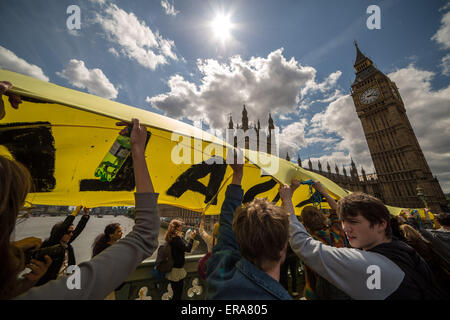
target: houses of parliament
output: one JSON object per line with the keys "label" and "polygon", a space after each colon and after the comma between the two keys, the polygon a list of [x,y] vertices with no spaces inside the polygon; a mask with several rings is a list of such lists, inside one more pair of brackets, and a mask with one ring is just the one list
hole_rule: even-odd
{"label": "houses of parliament", "polygon": [[[356,52],[356,58],[354,63],[355,79],[351,87],[351,92],[356,112],[361,122],[376,173],[366,174],[362,167],[360,175],[353,160],[348,175],[344,166],[341,171],[335,163],[333,173],[329,162],[324,169],[319,161],[317,165],[318,169],[313,169],[313,165],[309,159],[306,169],[315,172],[328,178],[340,186],[351,191],[360,191],[373,195],[381,200],[387,205],[406,208],[418,208],[429,207],[433,213],[448,211],[448,203],[437,178],[433,176],[407,116],[404,104],[397,87],[387,76],[377,69],[372,60],[364,55],[355,42]],[[235,127],[231,117],[228,125],[229,129],[255,130],[259,138],[258,132],[261,128],[259,119],[256,126],[249,127],[248,115],[244,104],[241,124]],[[171,215],[189,219],[190,214],[171,209]],[[269,113],[268,129],[274,129],[273,119]],[[270,135],[267,139],[267,154],[271,151]],[[297,158],[298,165],[302,167],[302,160]],[[258,150],[261,141],[257,140]],[[245,146],[250,145],[246,139]],[[287,154],[286,159],[290,160]]]}

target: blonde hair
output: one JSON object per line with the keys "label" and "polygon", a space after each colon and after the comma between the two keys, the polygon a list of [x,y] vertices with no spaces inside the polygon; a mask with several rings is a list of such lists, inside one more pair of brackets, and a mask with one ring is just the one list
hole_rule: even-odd
{"label": "blonde hair", "polygon": [[430,243],[429,241],[424,238],[423,237],[416,229],[411,226],[407,224],[403,224],[399,227],[405,239],[406,239],[411,242],[420,242],[422,241],[428,244]]}
{"label": "blonde hair", "polygon": [[433,253],[431,247],[432,247],[430,242],[422,237],[422,236],[416,229],[411,226],[407,224],[402,224],[399,228],[401,232],[405,239],[405,242],[415,249],[419,254],[425,261],[430,262],[433,258]]}
{"label": "blonde hair", "polygon": [[10,236],[14,230],[17,216],[25,201],[26,197],[32,186],[32,179],[28,170],[20,163],[0,155],[0,226],[2,229],[0,233],[0,284],[0,299],[6,299],[14,297],[14,293],[16,289],[18,273],[24,269],[24,257],[23,252],[10,243]]}

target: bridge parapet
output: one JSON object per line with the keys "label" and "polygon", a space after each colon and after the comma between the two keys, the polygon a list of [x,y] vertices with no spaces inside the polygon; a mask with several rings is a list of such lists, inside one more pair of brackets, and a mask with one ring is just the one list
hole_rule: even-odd
{"label": "bridge parapet", "polygon": [[[170,286],[170,282],[166,279],[159,279],[155,278],[153,271],[155,263],[154,259],[144,261],[130,276],[119,289],[115,291],[116,300],[134,300],[140,297],[144,300],[169,300],[172,296],[172,292]],[[207,282],[201,279],[197,272],[198,261],[205,255],[203,254],[199,255],[194,255],[186,256],[186,262],[184,268],[188,273],[184,281],[182,300],[205,300],[206,296]]]}

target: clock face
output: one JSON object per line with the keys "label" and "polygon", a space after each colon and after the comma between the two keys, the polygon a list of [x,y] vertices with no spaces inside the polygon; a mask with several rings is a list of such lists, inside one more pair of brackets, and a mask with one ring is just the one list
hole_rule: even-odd
{"label": "clock face", "polygon": [[380,94],[377,88],[369,88],[361,94],[360,98],[361,102],[365,104],[369,104],[375,101],[376,101]]}

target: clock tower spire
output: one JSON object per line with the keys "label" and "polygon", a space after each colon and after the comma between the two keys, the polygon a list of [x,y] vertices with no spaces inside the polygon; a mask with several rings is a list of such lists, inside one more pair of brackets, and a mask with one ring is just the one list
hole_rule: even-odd
{"label": "clock tower spire", "polygon": [[351,87],[351,94],[357,113],[362,125],[381,190],[380,198],[388,205],[413,208],[424,207],[424,202],[417,195],[416,188],[421,187],[424,191],[426,202],[434,212],[440,212],[446,205],[446,199],[437,180],[432,174],[407,116],[405,107],[395,83],[375,67],[372,61],[361,52],[355,41],[356,57],[354,65],[355,71],[355,79]]}

